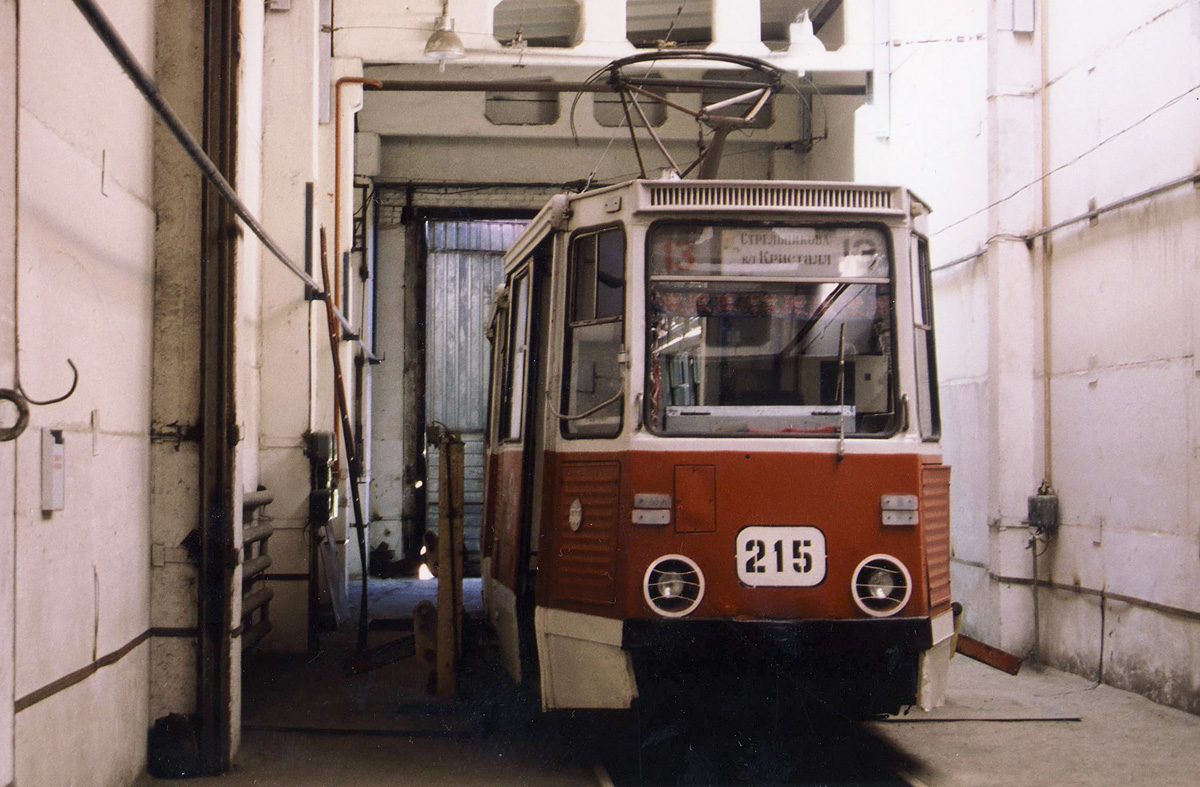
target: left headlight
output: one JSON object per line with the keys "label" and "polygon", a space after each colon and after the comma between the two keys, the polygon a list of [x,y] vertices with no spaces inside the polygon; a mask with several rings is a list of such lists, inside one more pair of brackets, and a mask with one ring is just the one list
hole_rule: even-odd
{"label": "left headlight", "polygon": [[703,573],[695,562],[683,555],[667,555],[658,558],[651,563],[644,574],[643,591],[646,602],[657,614],[667,617],[682,617],[693,611],[703,598],[705,583]]}

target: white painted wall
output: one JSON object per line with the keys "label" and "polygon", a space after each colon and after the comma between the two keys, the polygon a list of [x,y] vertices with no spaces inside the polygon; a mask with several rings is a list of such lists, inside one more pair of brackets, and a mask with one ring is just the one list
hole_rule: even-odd
{"label": "white painted wall", "polygon": [[[17,20],[15,0],[3,0],[0,4],[0,51],[13,54],[0,57],[0,128],[5,130],[0,136],[0,386],[11,386],[14,379],[13,349],[15,291],[12,285],[16,262],[16,135],[7,130],[16,128]],[[0,582],[0,784],[11,785],[14,775],[14,707],[14,688],[13,651],[14,633],[15,549],[17,513],[14,501],[5,496],[0,507],[0,576],[7,578]],[[0,443],[0,488],[13,490],[15,481],[16,445],[12,442]],[[0,424],[8,428],[16,422],[16,408],[0,403]]]}
{"label": "white painted wall", "polygon": [[[29,428],[18,440],[3,485],[16,490],[15,643],[15,781],[20,784],[106,785],[129,782],[143,767],[148,716],[148,645],[141,639],[149,626],[149,428],[154,225],[150,112],[70,1],[62,0],[23,4],[20,17],[19,243],[17,253],[21,379],[30,395],[40,398],[62,394],[70,384],[69,357],[79,366],[80,387],[67,402],[34,409]],[[63,429],[66,447],[66,499],[64,510],[43,515],[40,500],[41,429]],[[108,12],[140,61],[154,62],[154,11],[150,2],[126,2]],[[38,702],[41,690],[116,653],[120,659]],[[5,277],[6,299],[13,296],[12,278]]]}
{"label": "white painted wall", "polygon": [[[304,285],[275,259],[264,256],[261,263],[260,346],[261,412],[258,433],[261,479],[276,497],[269,509],[275,529],[269,545],[274,562],[270,571],[279,574],[308,574],[307,526],[308,522],[309,465],[304,453],[304,433],[317,427],[314,422],[314,379],[316,325],[324,324],[324,318],[304,298]],[[305,184],[317,181],[317,37],[319,24],[314,3],[293,3],[290,10],[267,12],[265,20],[262,181],[265,185],[261,218],[291,258],[303,261],[305,250]],[[261,644],[263,649],[299,652],[307,647],[307,581],[280,581],[269,583],[276,595],[270,606],[274,630]]]}
{"label": "white painted wall", "polygon": [[[361,75],[361,64],[355,59],[337,58],[328,64],[327,83],[322,82],[319,9],[313,4],[293,4],[286,10],[268,10],[265,17],[264,74],[262,132],[262,221],[293,260],[305,260],[305,236],[311,229],[313,240],[313,278],[322,283],[319,228],[326,229],[326,257],[331,278],[340,268],[341,251],[349,251],[352,239],[354,115],[361,101],[361,88],[351,84],[343,87],[341,106],[343,140],[341,249],[335,247],[335,122],[321,122],[321,92],[327,92],[332,107],[334,80]],[[307,432],[341,430],[334,420],[334,381],[325,308],[321,301],[306,301],[304,284],[274,258],[264,253],[261,262],[258,368],[260,384],[258,439],[261,482],[276,495],[269,511],[276,529],[269,545],[274,560],[268,574],[307,576],[309,571],[309,461],[304,451]],[[308,647],[308,581],[299,578],[269,581],[275,593],[270,612],[275,631],[260,645],[265,651],[302,652]],[[341,490],[342,511],[331,529],[342,571],[342,583],[359,565],[353,530],[348,529],[350,499],[344,451]],[[352,260],[350,279],[342,287],[341,304],[356,332],[369,344],[369,320],[364,328],[363,285],[357,274],[357,260]],[[342,341],[340,355],[348,403],[354,407],[355,345]],[[305,186],[314,184],[313,226],[305,226]],[[369,500],[364,482],[364,513]]]}
{"label": "white painted wall", "polygon": [[[1200,161],[1200,3],[1159,0],[1138,4],[1046,2],[1044,26],[1031,33],[1013,32],[1004,12],[1013,2],[894,2],[891,13],[890,138],[859,137],[858,177],[906,182],[930,202],[935,268],[983,249],[987,254],[934,274],[946,456],[953,466],[954,595],[967,606],[967,631],[1001,647],[1147,694],[1156,700],[1200,713],[1200,682],[1194,655],[1200,648],[1200,505],[1196,499],[1199,388],[1196,359],[1200,195],[1189,185],[1056,232],[1030,249],[1014,237],[1087,212],[1091,201],[1101,206],[1195,172]],[[1061,495],[1063,528],[1039,560],[1036,629],[1024,501],[1045,475]],[[1045,416],[1045,366],[1049,365],[1049,419]]]}
{"label": "white painted wall", "polygon": [[[1053,477],[1063,500],[1064,531],[1046,557],[1043,577],[1176,608],[1200,612],[1200,464],[1200,368],[1196,361],[1200,332],[1200,271],[1200,193],[1188,186],[1102,217],[1096,226],[1079,224],[1054,234],[1050,281],[1051,454]],[[1200,3],[1156,0],[1099,14],[1086,2],[1060,3],[1048,8],[1048,111],[1050,138],[1049,221],[1058,221],[1087,211],[1089,199],[1101,205],[1197,171],[1200,160]],[[1200,681],[1194,654],[1200,650],[1200,621],[1120,603],[1109,603],[1103,633],[1098,622],[1080,631],[1041,625],[1048,658],[1056,662],[1082,661],[1087,675],[1098,671],[1102,637],[1105,680],[1200,713]],[[1049,595],[1064,621],[1083,620],[1096,615],[1098,601],[1055,592]]]}

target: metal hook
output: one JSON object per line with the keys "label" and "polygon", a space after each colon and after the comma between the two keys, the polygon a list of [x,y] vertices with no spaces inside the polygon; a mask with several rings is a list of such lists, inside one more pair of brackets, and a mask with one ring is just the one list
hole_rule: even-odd
{"label": "metal hook", "polygon": [[59,403],[67,399],[72,396],[76,389],[79,381],[79,375],[77,367],[69,357],[67,362],[71,369],[73,374],[73,380],[69,390],[63,395],[58,397],[45,400],[38,400],[28,395],[18,380],[16,385],[16,389],[29,404],[40,406],[44,406]]}

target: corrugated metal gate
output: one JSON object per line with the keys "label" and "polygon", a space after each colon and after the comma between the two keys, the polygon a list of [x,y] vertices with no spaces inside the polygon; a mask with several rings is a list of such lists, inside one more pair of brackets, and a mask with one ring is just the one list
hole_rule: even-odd
{"label": "corrugated metal gate", "polygon": [[[494,293],[503,278],[503,253],[528,223],[523,221],[429,221],[425,227],[427,254],[426,343],[426,422],[439,422],[462,435],[465,443],[465,488],[464,537],[467,575],[478,574],[484,473],[484,436],[487,418],[487,391],[490,367],[490,344],[484,336],[485,322],[491,310]],[[438,486],[436,449],[430,446],[426,463],[428,476],[426,513],[428,529],[436,531]]]}

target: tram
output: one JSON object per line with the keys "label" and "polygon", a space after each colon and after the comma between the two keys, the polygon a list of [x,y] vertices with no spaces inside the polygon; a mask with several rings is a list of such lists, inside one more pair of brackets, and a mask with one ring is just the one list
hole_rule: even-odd
{"label": "tram", "polygon": [[550,201],[508,252],[489,332],[493,349],[482,559],[486,616],[497,633],[507,672],[538,689],[543,708],[625,708],[665,680],[708,672],[752,683],[769,667],[861,716],[941,703],[953,643],[949,561],[949,469],[941,459],[925,204],[903,188],[826,182],[642,179]]}

